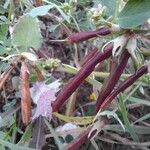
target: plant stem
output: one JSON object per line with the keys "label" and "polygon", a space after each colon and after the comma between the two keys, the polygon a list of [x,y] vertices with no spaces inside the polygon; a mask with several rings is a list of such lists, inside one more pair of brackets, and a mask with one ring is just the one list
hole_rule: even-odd
{"label": "plant stem", "polygon": [[[98,81],[92,78],[92,76],[99,77],[97,78],[103,79],[107,78],[110,74],[109,72],[101,72],[93,71],[91,74],[91,78],[90,76],[85,79],[86,81],[93,85],[95,85],[95,82],[97,86],[96,87],[99,85],[101,85],[97,83]],[[76,74],[79,70],[79,69],[70,65],[66,64],[62,64],[62,65],[56,68],[56,71],[58,71],[67,73],[72,74]],[[132,75],[133,74],[122,74],[121,77],[123,79],[125,79]],[[144,82],[146,82],[144,78],[140,78],[137,80]],[[146,74],[145,77],[147,77]]]}
{"label": "plant stem", "polygon": [[[92,133],[90,137],[88,138],[89,133],[92,128],[92,126],[89,126],[86,131],[82,133],[74,140],[68,144],[65,148],[65,150],[79,150],[82,145],[87,142],[93,137],[94,133],[94,130]],[[102,127],[100,128],[102,128],[107,124],[108,120],[107,118],[103,118],[102,117],[101,122]]]}

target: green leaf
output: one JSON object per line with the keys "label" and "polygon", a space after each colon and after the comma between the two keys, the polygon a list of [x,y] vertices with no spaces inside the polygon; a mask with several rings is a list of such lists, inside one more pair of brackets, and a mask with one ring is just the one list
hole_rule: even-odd
{"label": "green leaf", "polygon": [[50,5],[40,6],[35,8],[31,10],[28,14],[29,15],[33,17],[42,16],[47,14],[50,9],[55,8],[57,9],[64,19],[65,20],[69,23],[70,23],[70,17],[64,13],[62,9],[60,8],[61,7],[55,4],[51,3]]}
{"label": "green leaf", "polygon": [[135,123],[143,121],[150,118],[150,113],[147,114],[136,120],[133,124],[135,124]]}
{"label": "green leaf", "polygon": [[57,9],[64,19],[65,20],[69,23],[70,23],[70,16],[69,16],[64,13],[62,9],[60,9],[60,7],[56,5],[55,8]]}
{"label": "green leaf", "polygon": [[16,145],[18,144],[13,144],[2,139],[0,139],[0,144],[11,149],[12,150],[35,150],[35,149],[22,146]]}
{"label": "green leaf", "polygon": [[21,17],[16,25],[15,25],[12,36],[12,41],[13,45],[19,48],[19,50],[21,50],[25,51],[30,47],[32,47],[36,49],[40,47],[42,42],[42,37],[40,32],[39,23],[37,19],[38,18],[34,18],[28,15],[25,15]]}
{"label": "green leaf", "polygon": [[139,141],[138,137],[133,128],[133,126],[131,126],[131,125],[128,118],[128,113],[127,113],[123,99],[123,95],[120,94],[119,97],[119,105],[120,111],[122,115],[125,126],[129,132],[131,136],[134,141]]}
{"label": "green leaf", "polygon": [[123,9],[119,14],[117,20],[117,21],[122,28],[133,28],[139,25],[140,25],[146,21],[150,16],[150,0],[129,0]]}
{"label": "green leaf", "polygon": [[[150,134],[150,130],[149,127],[144,126],[140,126],[134,125],[132,126],[133,128],[135,133],[138,134],[143,135],[141,134],[145,135],[149,135]],[[119,132],[123,132],[124,134],[124,131],[120,125],[112,124],[114,125],[105,125],[103,129],[109,131],[113,131],[118,133]],[[130,132],[126,126],[125,128],[127,133],[131,133]]]}
{"label": "green leaf", "polygon": [[102,5],[107,7],[106,12],[108,15],[114,15],[116,6],[116,0],[101,0],[101,3]]}
{"label": "green leaf", "polygon": [[32,135],[32,128],[31,123],[26,129],[20,140],[17,144],[19,145],[23,145],[27,144],[30,140]]}
{"label": "green leaf", "polygon": [[84,125],[91,124],[93,122],[94,116],[79,117],[75,117],[67,116],[60,114],[56,112],[55,112],[52,114],[56,116],[55,117],[59,118],[59,119],[69,123],[73,123],[79,125]]}
{"label": "green leaf", "polygon": [[1,15],[0,16],[0,23],[4,23],[8,21],[8,20],[5,16]]}
{"label": "green leaf", "polygon": [[143,105],[150,106],[150,101],[145,99],[142,99],[134,97],[130,97],[129,96],[128,101],[139,104]]}
{"label": "green leaf", "polygon": [[107,118],[110,118],[110,116],[114,117],[120,124],[125,132],[125,128],[122,122],[119,118],[117,114],[113,111],[106,110],[104,111],[99,113],[100,116],[105,116],[106,114]]}
{"label": "green leaf", "polygon": [[2,14],[6,13],[7,10],[1,5],[0,6],[0,14]]}
{"label": "green leaf", "polygon": [[8,25],[6,24],[1,24],[0,27],[0,40],[4,40],[6,37],[8,30]]}
{"label": "green leaf", "polygon": [[33,17],[42,16],[47,14],[50,9],[54,7],[54,5],[43,5],[45,6],[40,6],[32,9],[28,14]]}

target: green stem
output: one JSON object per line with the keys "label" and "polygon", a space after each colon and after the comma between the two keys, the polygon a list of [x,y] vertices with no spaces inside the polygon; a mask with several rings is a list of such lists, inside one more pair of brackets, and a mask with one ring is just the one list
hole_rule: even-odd
{"label": "green stem", "polygon": [[[94,85],[99,88],[101,87],[101,83],[96,80],[92,78],[92,74],[94,77],[98,77],[102,79],[103,79],[109,76],[110,73],[106,72],[98,72],[94,71],[91,75],[90,77],[86,78],[86,81],[93,85]],[[63,65],[58,67],[57,66],[56,71],[65,72],[71,74],[75,74],[80,70],[72,66],[65,64],[61,64]],[[148,83],[147,82],[149,83],[146,78],[149,76],[147,75],[144,76],[139,79],[139,81],[140,81]],[[130,74],[122,74],[121,77],[123,79],[125,79],[129,77],[130,76],[132,75]]]}
{"label": "green stem", "polygon": [[[71,74],[75,74],[80,70],[72,66],[65,64],[61,64],[63,65],[58,67],[57,66],[56,71],[65,72]],[[95,87],[99,89],[101,87],[101,83],[100,82],[96,80],[91,77],[87,77],[86,80],[86,81],[95,86],[97,86]]]}

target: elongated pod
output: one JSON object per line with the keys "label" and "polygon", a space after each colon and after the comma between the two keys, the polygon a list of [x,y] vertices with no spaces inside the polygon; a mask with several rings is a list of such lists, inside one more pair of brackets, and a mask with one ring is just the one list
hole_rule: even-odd
{"label": "elongated pod", "polygon": [[115,67],[113,71],[111,71],[111,73],[105,82],[99,94],[96,104],[96,112],[98,112],[98,111],[100,107],[100,106],[109,94],[111,93],[118,81],[126,66],[129,58],[130,56],[129,52],[126,49],[121,56],[120,59],[118,66]]}
{"label": "elongated pod", "polygon": [[100,110],[101,109],[105,107],[110,103],[111,103],[111,102],[119,93],[123,91],[130,86],[139,78],[143,75],[147,73],[148,71],[147,66],[142,66],[141,68],[137,70],[134,74],[129,77],[124,81],[118,85],[110,95],[108,95],[108,96],[105,100],[100,106]]}
{"label": "elongated pod", "polygon": [[71,95],[78,87],[92,72],[97,64],[102,61],[110,57],[112,53],[112,43],[110,44],[109,45],[105,47],[103,52],[98,52],[96,56],[85,64],[74,77],[70,80],[69,81],[65,87],[63,89],[58,95],[56,99],[53,104],[52,109],[53,107],[53,112],[57,111],[62,105]]}
{"label": "elongated pod", "polygon": [[77,43],[82,42],[95,37],[107,35],[111,33],[111,30],[109,28],[103,27],[94,31],[80,32],[71,34],[67,39],[70,43]]}
{"label": "elongated pod", "polygon": [[21,107],[22,121],[25,126],[27,126],[29,123],[31,119],[31,102],[30,89],[29,72],[27,66],[25,62],[22,62],[20,77],[21,79]]}

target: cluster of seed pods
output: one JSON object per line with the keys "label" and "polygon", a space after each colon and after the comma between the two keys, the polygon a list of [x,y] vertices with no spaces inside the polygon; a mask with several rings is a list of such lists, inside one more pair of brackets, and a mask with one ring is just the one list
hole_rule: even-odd
{"label": "cluster of seed pods", "polygon": [[[127,64],[130,57],[130,55],[127,49],[124,49],[119,59],[118,63],[111,71],[109,76],[105,82],[104,83],[102,87],[96,102],[95,109],[96,114],[100,109],[104,108],[109,104],[110,104],[115,97],[121,92],[122,92],[127,88],[133,84],[137,79],[148,72],[147,66],[145,65],[140,68],[132,75],[119,84],[118,82],[120,78],[121,75],[125,69]],[[62,90],[58,95],[52,106],[53,110],[53,112],[58,111],[58,110],[63,104],[72,94],[87,77],[92,73],[95,68],[96,65],[112,56],[113,44],[114,43],[110,43],[101,51],[96,50],[95,48],[84,58],[82,67],[74,77],[66,84]],[[87,32],[81,32],[73,34],[69,37],[68,36],[68,40],[72,43],[77,43],[88,40],[88,39],[99,36],[103,36],[106,35],[111,34],[111,30],[107,28],[102,28],[95,31]],[[76,139],[67,145],[66,149],[69,150],[75,150],[79,149],[82,144],[83,144],[89,139],[88,136],[90,129],[87,130],[87,131],[83,133]],[[104,126],[106,123],[108,118],[104,118],[100,121],[104,122]]]}
{"label": "cluster of seed pods", "polygon": [[[99,94],[95,107],[96,112],[98,112],[100,108],[102,108],[111,102],[116,95],[120,92],[123,91],[127,88],[133,83],[141,76],[147,72],[146,66],[142,66],[145,68],[142,73],[138,70],[137,71],[137,72],[123,82],[116,88],[116,86],[120,78],[120,77],[124,70],[130,57],[130,55],[127,49],[125,49],[122,53],[119,59],[118,65],[115,66],[111,72],[107,80],[103,85]],[[63,104],[72,94],[79,86],[94,70],[96,65],[112,56],[113,44],[114,43],[110,43],[104,47],[103,51],[98,51],[94,49],[94,50],[87,55],[83,62],[84,65],[82,67],[75,76],[71,79],[69,81],[58,95],[52,106],[53,110],[53,112],[58,111],[58,110]],[[66,39],[72,43],[77,43],[85,41],[91,38],[92,38],[100,36],[104,36],[112,33],[111,29],[103,27],[102,28],[95,30],[97,31],[83,32],[75,33],[71,35]],[[112,96],[112,91],[117,94],[113,94],[113,99],[112,97],[110,101],[110,93]],[[119,89],[120,85],[121,87],[121,91]],[[131,83],[130,79],[131,80],[133,81]],[[123,85],[126,84],[126,86]]]}
{"label": "cluster of seed pods", "polygon": [[[109,76],[103,85],[99,94],[95,107],[95,112],[98,112],[100,108],[101,109],[107,106],[119,93],[124,91],[124,90],[130,86],[140,77],[148,72],[148,69],[146,65],[145,65],[138,69],[135,73],[119,84],[118,83],[119,80],[121,75],[125,69],[126,66],[129,58],[130,58],[130,54],[129,54],[127,49],[125,49],[119,58],[118,64],[112,69],[110,74]],[[89,54],[88,53],[82,62],[82,67],[74,77],[67,83],[62,90],[58,95],[52,106],[53,112],[58,111],[58,110],[80,85],[94,70],[96,65],[112,56],[113,44],[114,43],[110,43],[104,47],[103,51],[98,51],[96,47],[91,50]],[[29,124],[31,117],[31,103],[30,90],[29,72],[28,67],[26,63],[27,62],[23,60],[21,63],[21,69],[20,73],[21,83],[21,100],[22,120],[24,125],[26,126]],[[103,27],[94,31],[74,33],[67,38],[67,41],[71,43],[77,43],[81,42],[86,41],[91,38],[102,36],[104,36],[112,33],[111,29]],[[67,149],[78,149],[88,138],[89,129],[78,139],[70,143]],[[16,67],[18,62],[15,62],[10,65],[0,76],[0,88],[1,90],[10,74],[15,67]],[[45,80],[41,73],[37,66],[31,63],[30,64],[35,71],[35,73],[39,81]],[[104,122],[106,122],[106,119],[104,119]]]}

